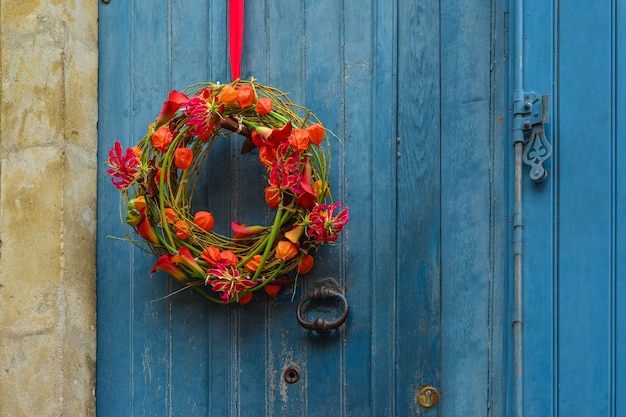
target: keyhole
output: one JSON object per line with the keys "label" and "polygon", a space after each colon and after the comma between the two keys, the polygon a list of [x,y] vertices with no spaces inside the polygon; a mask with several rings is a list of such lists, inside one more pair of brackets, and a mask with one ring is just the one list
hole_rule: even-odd
{"label": "keyhole", "polygon": [[431,389],[427,389],[424,394],[425,400],[425,406],[431,406],[432,402],[432,394],[433,394]]}
{"label": "keyhole", "polygon": [[290,384],[296,383],[300,378],[300,376],[299,372],[297,368],[293,366],[290,366],[285,369],[283,376],[285,381]]}
{"label": "keyhole", "polygon": [[435,406],[438,402],[439,398],[439,393],[436,388],[431,385],[425,385],[417,392],[417,401],[422,407],[427,408],[431,408]]}

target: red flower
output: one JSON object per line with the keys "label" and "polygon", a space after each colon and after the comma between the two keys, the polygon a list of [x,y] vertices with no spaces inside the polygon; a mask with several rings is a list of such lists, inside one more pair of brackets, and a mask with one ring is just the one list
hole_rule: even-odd
{"label": "red flower", "polygon": [[242,109],[249,107],[254,103],[255,99],[255,95],[254,90],[251,86],[243,85],[237,89],[237,102]]}
{"label": "red flower", "polygon": [[318,205],[314,207],[308,217],[309,222],[307,232],[308,235],[316,239],[318,243],[326,243],[336,241],[339,233],[349,220],[349,213],[347,207],[335,215],[335,210],[343,203],[336,203],[328,205]]}
{"label": "red flower", "polygon": [[188,247],[184,246],[181,246],[177,254],[170,257],[171,262],[178,264],[181,264],[188,268],[194,274],[204,278],[205,276],[205,272],[203,268],[197,263],[195,259],[192,255]]}
{"label": "red flower", "polygon": [[172,262],[172,255],[166,254],[161,256],[153,267],[150,272],[154,273],[158,270],[164,271],[173,277],[182,284],[188,283],[188,279],[185,273],[178,267]]}
{"label": "red flower", "polygon": [[171,143],[173,139],[173,134],[171,130],[166,126],[164,125],[157,128],[151,135],[153,146],[157,149],[164,153],[167,152],[168,148]]}
{"label": "red flower", "polygon": [[288,140],[292,130],[292,125],[290,120],[281,128],[272,129],[264,126],[260,126],[256,128],[256,132],[260,134],[263,138],[265,140],[265,144],[274,148],[277,148],[279,144]]}
{"label": "red flower", "polygon": [[152,225],[149,219],[146,215],[146,209],[140,211],[143,219],[139,223],[136,228],[138,234],[143,238],[149,242],[154,245],[159,245],[160,243],[158,236],[154,230],[153,231]]}
{"label": "red flower", "polygon": [[259,98],[256,105],[256,112],[260,115],[266,115],[270,113],[273,109],[273,105],[272,100],[266,97],[262,97],[264,98]]}
{"label": "red flower", "polygon": [[274,162],[276,156],[276,152],[275,149],[269,146],[262,146],[259,150],[259,159],[262,165],[266,167],[266,168],[270,168]]}
{"label": "red flower", "polygon": [[281,195],[280,190],[276,187],[272,186],[268,186],[265,190],[265,202],[272,210],[277,208],[279,206],[281,199]]}
{"label": "red flower", "polygon": [[164,124],[171,119],[182,106],[189,101],[188,97],[184,94],[173,89],[168,95],[168,99],[164,102],[160,113],[156,120],[156,125],[159,126]]}
{"label": "red flower", "polygon": [[192,127],[190,134],[198,137],[200,140],[205,141],[212,135],[215,125],[215,112],[219,112],[219,108],[214,107],[215,97],[211,88],[205,88],[196,96],[189,100],[185,107],[185,114],[188,119],[186,125]]}
{"label": "red flower", "polygon": [[215,267],[207,271],[207,275],[206,284],[211,286],[213,291],[221,293],[220,297],[223,301],[223,305],[235,301],[240,301],[245,294],[250,289],[257,285],[257,282],[241,277],[237,269],[232,266],[228,266],[223,264],[219,264]]}
{"label": "red flower", "polygon": [[127,148],[124,153],[120,142],[116,141],[113,148],[109,149],[109,157],[108,164],[111,168],[107,169],[107,175],[112,176],[112,182],[114,186],[120,190],[126,189],[134,182],[141,172],[141,165],[140,161],[131,148]]}

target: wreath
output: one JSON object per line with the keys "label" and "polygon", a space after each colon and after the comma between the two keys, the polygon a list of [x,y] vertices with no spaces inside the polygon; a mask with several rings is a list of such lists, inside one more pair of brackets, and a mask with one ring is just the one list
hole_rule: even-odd
{"label": "wreath", "polygon": [[[327,131],[314,114],[304,107],[292,103],[286,94],[279,90],[256,82],[238,79],[228,84],[204,83],[192,85],[181,91],[171,90],[157,118],[137,145],[126,149],[117,141],[109,152],[107,173],[121,193],[122,215],[141,240],[135,239],[129,232],[125,238],[153,253],[159,258],[150,272],[165,271],[185,287],[192,287],[209,300],[224,304],[235,302],[244,304],[250,301],[253,292],[263,288],[273,297],[280,289],[278,277],[295,274],[294,280],[310,271],[314,264],[313,251],[323,244],[334,243],[349,219],[348,208],[341,203],[333,203],[329,185],[330,148]],[[203,163],[216,141],[228,138],[233,134],[243,135],[242,155],[258,148],[258,160],[266,170],[267,187],[263,190],[266,205],[275,213],[272,225],[246,225],[232,220],[230,236],[214,231],[214,214],[209,210],[192,211],[192,201]]]}

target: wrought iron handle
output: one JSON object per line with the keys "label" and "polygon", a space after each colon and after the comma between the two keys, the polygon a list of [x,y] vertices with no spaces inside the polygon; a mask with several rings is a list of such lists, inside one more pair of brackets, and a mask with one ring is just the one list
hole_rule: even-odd
{"label": "wrought iron handle", "polygon": [[[349,306],[347,300],[336,283],[332,280],[334,284],[327,286],[322,283],[301,299],[297,307],[297,319],[300,325],[307,329],[316,331],[320,335],[327,335],[331,330],[336,329],[342,325],[347,319],[349,311]],[[329,321],[323,316],[318,317],[313,321],[306,320],[306,312],[314,301],[325,301],[323,300],[338,299],[342,306],[342,313],[340,317],[333,321]]]}

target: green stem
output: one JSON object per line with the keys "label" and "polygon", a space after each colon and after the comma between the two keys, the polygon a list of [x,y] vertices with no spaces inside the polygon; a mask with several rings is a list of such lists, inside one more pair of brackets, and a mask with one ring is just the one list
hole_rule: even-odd
{"label": "green stem", "polygon": [[161,222],[166,222],[163,226],[163,229],[168,240],[168,242],[164,242],[168,250],[172,253],[177,252],[176,247],[172,244],[173,240],[170,228],[167,224],[164,210],[165,209],[164,190],[165,176],[168,169],[168,162],[177,144],[191,127],[187,126],[180,132],[172,142],[162,160],[160,178],[158,178],[159,198],[159,206],[161,218]]}
{"label": "green stem", "polygon": [[269,235],[265,244],[265,248],[260,265],[253,277],[251,281],[256,281],[258,278],[273,247],[273,243],[275,239],[279,229],[281,225],[282,215],[282,207],[279,207],[276,214],[270,235]]}

